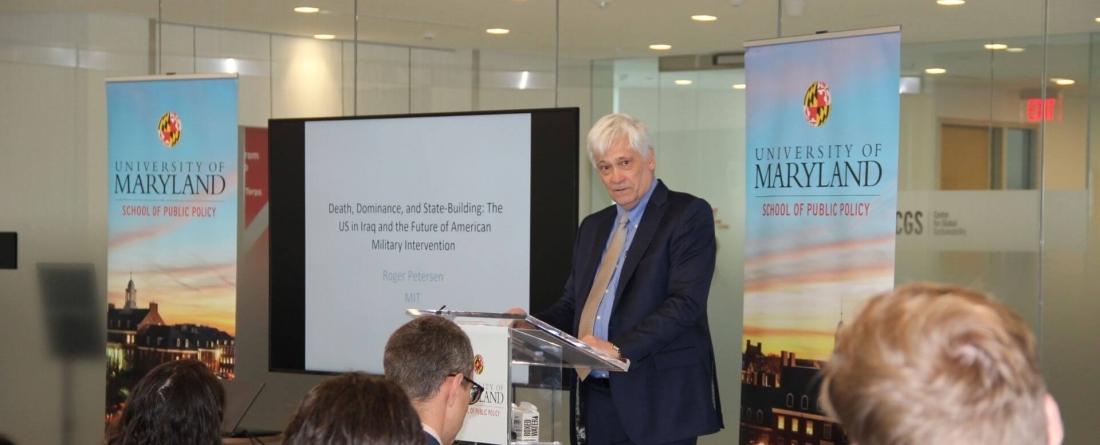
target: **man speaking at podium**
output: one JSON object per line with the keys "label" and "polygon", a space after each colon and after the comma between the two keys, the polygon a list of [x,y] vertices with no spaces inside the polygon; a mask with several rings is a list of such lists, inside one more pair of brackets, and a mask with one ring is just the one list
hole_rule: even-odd
{"label": "man speaking at podium", "polygon": [[698,436],[714,433],[723,427],[711,337],[707,317],[707,300],[716,261],[716,245],[712,209],[706,201],[691,195],[672,191],[655,178],[656,159],[646,124],[623,113],[601,117],[588,134],[589,156],[615,204],[583,219],[575,241],[571,272],[562,297],[550,310],[534,315],[607,354],[629,361],[628,372],[610,372],[577,368],[578,385],[574,387],[571,403],[574,420],[574,443],[603,444],[695,444]]}

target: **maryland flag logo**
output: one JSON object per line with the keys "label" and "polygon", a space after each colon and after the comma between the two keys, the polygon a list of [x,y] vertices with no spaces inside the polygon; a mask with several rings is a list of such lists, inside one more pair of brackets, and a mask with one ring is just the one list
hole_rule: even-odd
{"label": "maryland flag logo", "polygon": [[170,148],[175,146],[178,142],[180,138],[182,130],[182,123],[178,115],[174,112],[166,112],[160,119],[158,126],[158,135],[160,140],[165,146]]}
{"label": "maryland flag logo", "polygon": [[805,94],[803,102],[805,118],[810,125],[818,127],[822,126],[829,118],[831,107],[831,96],[829,88],[825,82],[821,81],[815,81],[810,85]]}
{"label": "maryland flag logo", "polygon": [[474,370],[477,375],[483,374],[484,366],[484,361],[482,355],[479,354],[474,357]]}

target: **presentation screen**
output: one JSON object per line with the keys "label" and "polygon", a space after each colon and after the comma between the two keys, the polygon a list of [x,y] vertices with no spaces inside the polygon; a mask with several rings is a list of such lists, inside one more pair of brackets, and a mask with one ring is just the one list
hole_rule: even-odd
{"label": "presentation screen", "polygon": [[342,372],[353,370],[381,374],[384,344],[392,332],[410,319],[404,312],[410,308],[501,312],[515,306],[538,312],[559,298],[569,271],[572,243],[577,222],[578,112],[577,108],[476,113],[315,119],[279,119],[270,121],[270,369],[291,372]]}

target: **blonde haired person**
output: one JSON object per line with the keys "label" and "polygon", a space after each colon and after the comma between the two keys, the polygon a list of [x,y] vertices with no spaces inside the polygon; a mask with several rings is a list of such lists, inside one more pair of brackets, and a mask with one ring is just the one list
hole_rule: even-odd
{"label": "blonde haired person", "polygon": [[959,287],[923,283],[903,286],[872,298],[857,319],[840,330],[833,356],[825,366],[821,395],[825,410],[842,424],[852,442],[864,445],[949,444],[986,445],[1018,445],[1061,444],[1063,429],[1057,404],[1048,393],[1040,373],[1034,337],[1021,317],[986,294]]}

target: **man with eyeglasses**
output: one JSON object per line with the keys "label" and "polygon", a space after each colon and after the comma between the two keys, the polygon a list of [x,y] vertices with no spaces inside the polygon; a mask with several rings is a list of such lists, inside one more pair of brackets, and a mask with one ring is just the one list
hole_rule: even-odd
{"label": "man with eyeglasses", "polygon": [[469,338],[455,323],[442,317],[434,316],[423,316],[414,319],[397,329],[390,337],[385,347],[384,356],[384,374],[404,388],[420,418],[428,445],[453,444],[466,416],[468,407],[479,400],[485,388],[470,379],[474,369],[474,354]]}

